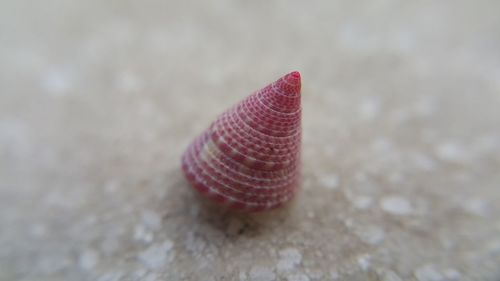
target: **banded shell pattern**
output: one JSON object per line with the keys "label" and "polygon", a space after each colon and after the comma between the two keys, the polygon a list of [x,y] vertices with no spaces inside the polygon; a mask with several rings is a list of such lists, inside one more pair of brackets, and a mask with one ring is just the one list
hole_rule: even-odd
{"label": "banded shell pattern", "polygon": [[262,211],[278,207],[291,199],[297,191],[300,178],[301,124],[301,78],[299,72],[294,71],[254,93],[219,116],[206,131],[193,141],[182,156],[182,168],[188,180],[197,191],[216,201],[237,209],[248,211]]}

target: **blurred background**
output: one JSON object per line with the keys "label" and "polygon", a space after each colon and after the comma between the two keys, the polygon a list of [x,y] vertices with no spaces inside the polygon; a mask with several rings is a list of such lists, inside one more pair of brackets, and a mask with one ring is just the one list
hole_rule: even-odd
{"label": "blurred background", "polygon": [[[0,1],[0,280],[388,280],[500,280],[500,29],[500,1],[228,1],[6,1]],[[290,206],[269,213],[253,215],[235,214],[202,202],[188,186],[180,171],[180,156],[191,140],[225,109],[293,69],[302,72],[304,181],[299,195]]]}

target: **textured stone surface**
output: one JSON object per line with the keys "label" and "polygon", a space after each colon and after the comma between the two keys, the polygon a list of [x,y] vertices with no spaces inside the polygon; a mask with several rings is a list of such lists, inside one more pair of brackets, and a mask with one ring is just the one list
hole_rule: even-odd
{"label": "textured stone surface", "polygon": [[[423,280],[500,280],[500,110],[500,1],[325,1],[321,2],[259,1],[177,1],[91,1],[5,1],[0,4],[0,261],[0,280]],[[219,113],[271,79],[294,69],[302,73],[304,183],[299,194],[287,207],[263,214],[247,215],[229,212],[205,202],[189,187],[180,170],[180,156],[186,147]]]}

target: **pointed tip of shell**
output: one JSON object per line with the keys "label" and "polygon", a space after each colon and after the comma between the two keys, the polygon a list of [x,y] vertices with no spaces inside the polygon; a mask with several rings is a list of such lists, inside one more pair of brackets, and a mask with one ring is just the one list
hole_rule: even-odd
{"label": "pointed tip of shell", "polygon": [[293,71],[288,74],[284,76],[285,81],[286,81],[292,84],[300,85],[301,83],[301,75],[299,71]]}
{"label": "pointed tip of shell", "polygon": [[286,96],[291,97],[298,97],[300,96],[301,88],[301,76],[299,72],[297,71],[293,71],[285,75],[278,80],[277,80],[275,85],[280,91],[280,92]]}
{"label": "pointed tip of shell", "polygon": [[271,88],[272,94],[264,98],[266,103],[273,109],[277,111],[286,113],[295,112],[300,109],[301,89],[301,74],[297,71],[293,71],[283,76],[267,87],[263,89],[265,91]]}

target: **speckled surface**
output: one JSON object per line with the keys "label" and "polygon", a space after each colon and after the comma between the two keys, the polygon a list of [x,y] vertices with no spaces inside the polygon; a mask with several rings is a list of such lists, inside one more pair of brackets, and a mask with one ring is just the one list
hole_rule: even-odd
{"label": "speckled surface", "polygon": [[[297,2],[285,1],[217,2],[199,1],[158,2],[150,1],[4,1],[0,3],[0,257],[0,280],[385,280],[500,280],[500,239],[500,22],[498,1],[350,1]],[[203,130],[221,111],[290,70],[300,70],[303,78],[304,178],[300,194],[288,207],[265,214],[249,215],[231,213],[201,200],[187,185],[180,171],[180,155],[193,137]]]}

